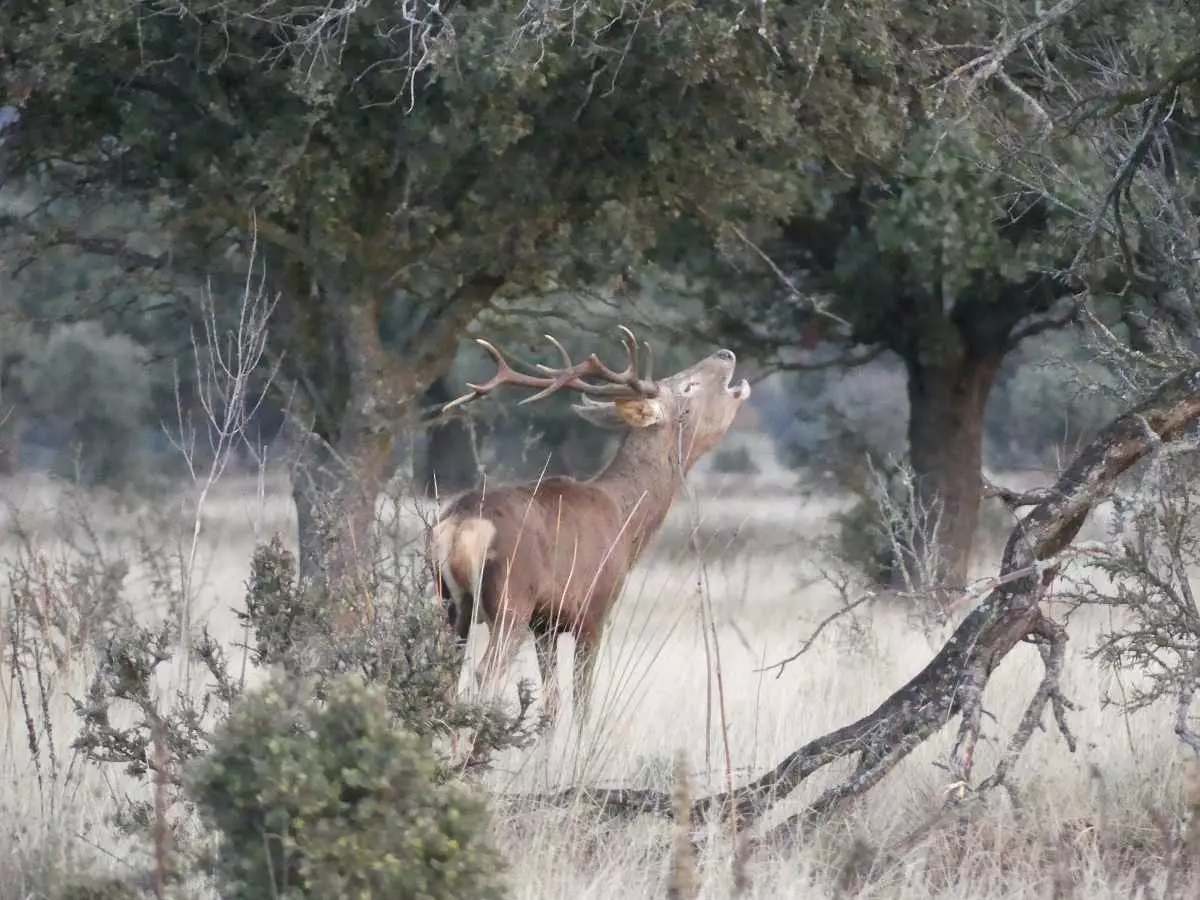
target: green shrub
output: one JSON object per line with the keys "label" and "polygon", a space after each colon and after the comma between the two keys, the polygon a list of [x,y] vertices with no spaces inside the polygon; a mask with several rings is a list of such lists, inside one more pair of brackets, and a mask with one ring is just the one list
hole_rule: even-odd
{"label": "green shrub", "polygon": [[145,348],[124,334],[108,334],[100,324],[86,321],[54,326],[47,336],[33,346],[15,371],[21,394],[26,400],[31,418],[39,424],[40,442],[56,449],[53,469],[67,477],[77,477],[86,485],[124,486],[141,473],[145,458],[140,436],[151,406],[151,384]]}
{"label": "green shrub", "polygon": [[222,895],[243,900],[370,898],[427,898],[431,900],[480,900],[503,897],[503,859],[487,840],[490,822],[486,807],[462,783],[441,779],[439,763],[424,739],[395,726],[383,693],[350,676],[327,681],[324,702],[318,700],[311,680],[278,677],[263,689],[245,695],[212,737],[212,752],[199,764],[186,786],[201,815],[222,837],[216,873],[228,892]]}

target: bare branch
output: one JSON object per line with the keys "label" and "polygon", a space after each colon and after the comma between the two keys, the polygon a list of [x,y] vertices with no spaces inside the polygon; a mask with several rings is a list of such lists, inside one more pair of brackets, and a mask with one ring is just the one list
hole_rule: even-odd
{"label": "bare branch", "polygon": [[821,371],[836,368],[852,368],[866,365],[882,356],[889,348],[885,345],[881,344],[858,353],[846,352],[838,355],[833,358],[819,362],[777,361],[772,367],[773,371],[794,372],[800,372]]}
{"label": "bare branch", "polygon": [[1008,339],[1009,346],[1014,348],[1023,341],[1049,331],[1054,331],[1078,321],[1081,313],[1089,297],[1089,292],[1080,292],[1072,301],[1068,309],[1056,315],[1051,313],[1040,316],[1032,317],[1015,329]]}
{"label": "bare branch", "polygon": [[804,293],[767,252],[748,237],[744,231],[735,223],[717,219],[702,207],[697,206],[696,210],[705,219],[718,227],[729,231],[758,258],[765,264],[780,284],[793,299],[804,304],[816,314],[827,318],[848,329],[852,329],[851,323],[834,313],[814,296]]}
{"label": "bare branch", "polygon": [[1089,0],[1060,0],[1055,5],[1028,24],[1006,36],[998,38],[990,51],[961,65],[939,81],[941,87],[960,83],[966,78],[963,100],[969,99],[982,84],[999,73],[1006,60],[1024,45],[1064,19]]}
{"label": "bare branch", "polygon": [[1010,509],[1015,510],[1023,507],[1036,506],[1049,500],[1052,496],[1052,488],[1043,488],[1026,491],[1016,491],[993,483],[985,476],[981,476],[984,486],[983,496],[985,499],[1000,498]]}
{"label": "bare branch", "polygon": [[756,673],[775,670],[777,679],[782,675],[787,665],[809,652],[825,629],[851,612],[877,598],[871,593],[867,593],[837,609],[822,619],[797,651],[776,663],[752,671]]}

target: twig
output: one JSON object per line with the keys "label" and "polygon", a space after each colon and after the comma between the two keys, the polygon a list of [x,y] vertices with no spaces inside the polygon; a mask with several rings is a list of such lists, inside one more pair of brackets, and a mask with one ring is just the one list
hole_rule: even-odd
{"label": "twig", "polygon": [[756,673],[777,670],[776,678],[781,677],[787,665],[809,652],[825,629],[859,607],[876,599],[876,595],[869,592],[834,611],[822,619],[808,637],[794,653],[776,663],[752,670]]}

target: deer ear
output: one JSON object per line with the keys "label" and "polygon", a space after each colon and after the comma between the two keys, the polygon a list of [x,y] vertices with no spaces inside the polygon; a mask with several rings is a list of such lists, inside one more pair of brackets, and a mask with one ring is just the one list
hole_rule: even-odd
{"label": "deer ear", "polygon": [[644,428],[657,424],[663,420],[664,414],[661,402],[653,398],[596,402],[585,396],[582,404],[571,405],[572,410],[581,417],[597,426],[612,429],[631,427]]}

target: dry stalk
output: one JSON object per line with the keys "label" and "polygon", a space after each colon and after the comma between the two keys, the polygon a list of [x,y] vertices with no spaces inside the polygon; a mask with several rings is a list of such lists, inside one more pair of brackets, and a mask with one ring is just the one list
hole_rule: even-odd
{"label": "dry stalk", "polygon": [[753,884],[749,868],[749,861],[753,851],[753,844],[743,835],[735,835],[734,852],[732,863],[732,897],[737,898],[747,896],[752,888]]}
{"label": "dry stalk", "polygon": [[672,806],[674,819],[673,832],[673,847],[666,893],[668,900],[694,900],[699,894],[697,871],[696,849],[692,841],[690,828],[692,797],[686,752],[681,750],[676,753],[674,785],[672,796]]}
{"label": "dry stalk", "polygon": [[156,900],[164,900],[172,872],[170,848],[170,828],[167,818],[167,812],[170,801],[168,794],[170,780],[168,772],[170,763],[165,724],[160,719],[155,725],[153,739],[154,767],[153,790],[154,817],[153,828],[153,840],[155,864],[153,875],[154,888]]}
{"label": "dry stalk", "polygon": [[1192,760],[1187,764],[1184,780],[1184,796],[1185,806],[1183,828],[1183,842],[1187,856],[1196,863],[1200,863],[1200,760]]}
{"label": "dry stalk", "polygon": [[[183,535],[177,552],[179,595],[181,601],[180,634],[182,671],[185,693],[191,690],[192,622],[192,603],[197,586],[194,581],[199,562],[205,506],[239,445],[251,445],[247,428],[264,403],[277,371],[268,372],[261,387],[253,383],[267,359],[268,327],[278,299],[267,294],[264,275],[256,280],[254,273],[258,252],[258,236],[256,228],[251,235],[250,258],[239,304],[228,328],[224,328],[210,291],[202,292],[199,304],[200,331],[191,334],[192,353],[197,375],[196,394],[204,419],[199,425],[193,421],[180,393],[180,382],[176,376],[177,433],[166,435],[183,459],[196,494],[190,510],[191,532]],[[209,442],[210,457],[207,467],[199,465],[196,451],[200,432]]]}

